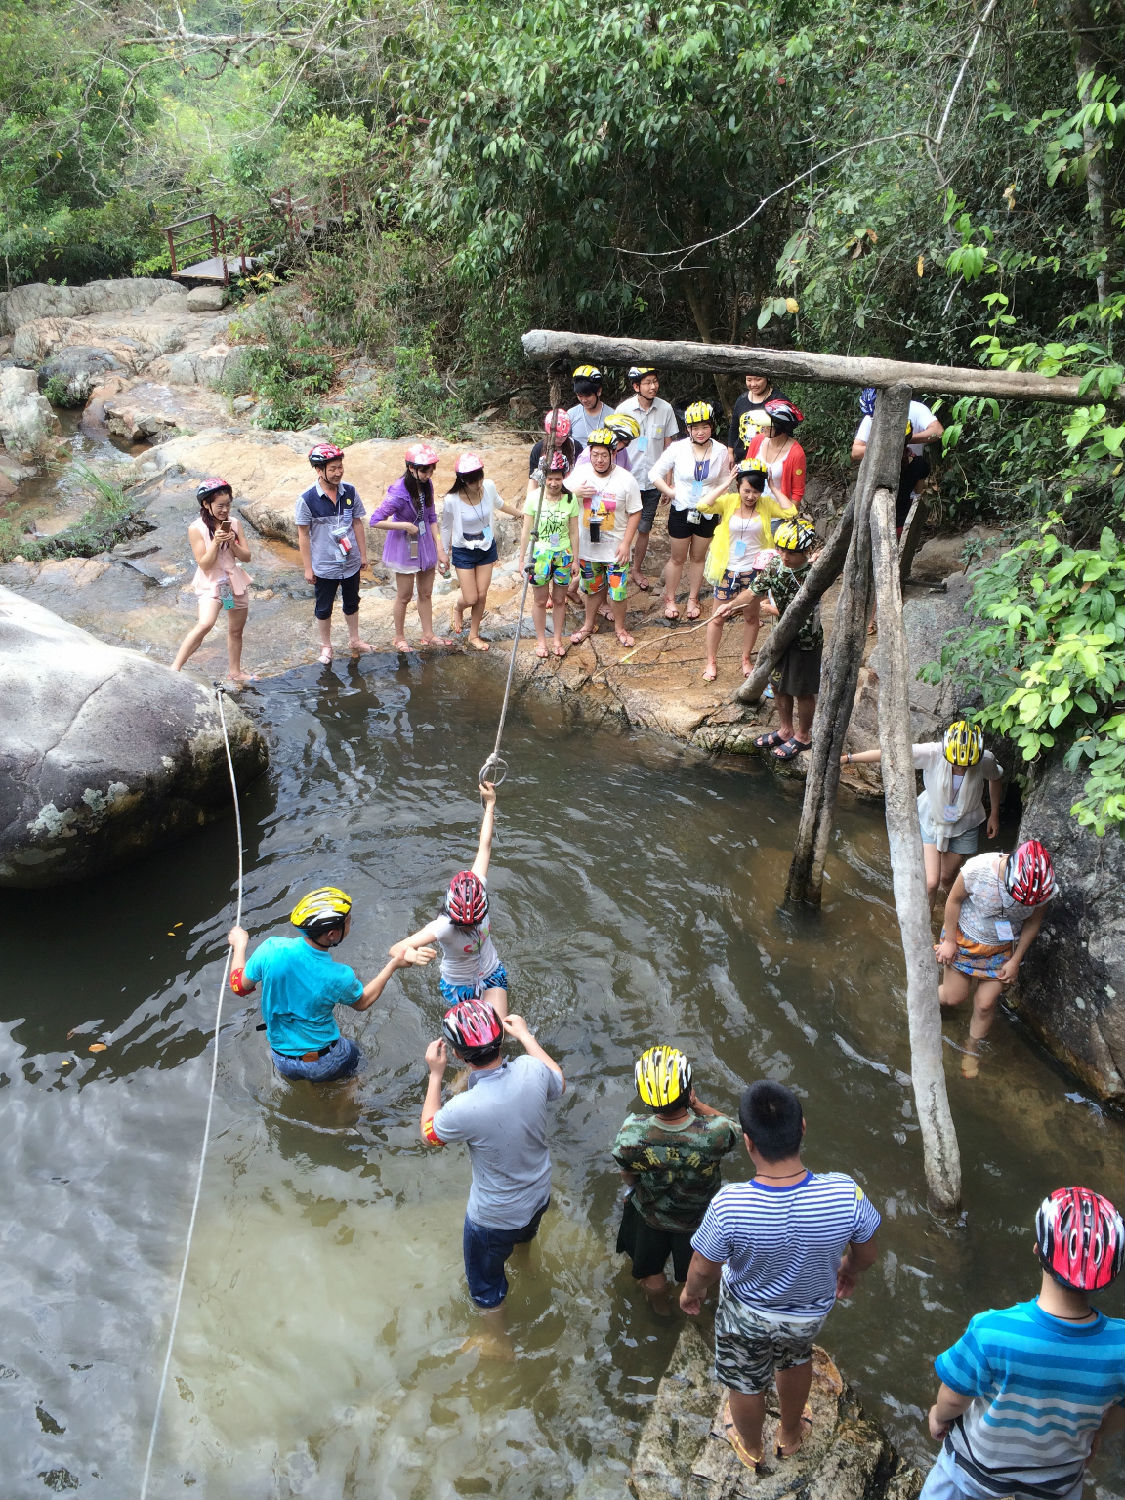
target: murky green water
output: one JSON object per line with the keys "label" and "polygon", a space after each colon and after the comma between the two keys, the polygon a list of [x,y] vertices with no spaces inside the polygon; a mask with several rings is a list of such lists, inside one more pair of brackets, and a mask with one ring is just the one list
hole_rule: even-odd
{"label": "murky green water", "polygon": [[[614,1247],[619,1192],[607,1148],[631,1102],[634,1052],[655,1039],[677,1040],[693,1055],[701,1097],[732,1110],[742,1084],[766,1073],[794,1083],[806,1097],[810,1165],[853,1171],[885,1214],[884,1254],[852,1305],[835,1309],[824,1340],[906,1453],[928,1456],[921,1415],[935,1385],[930,1361],[978,1308],[1028,1296],[1036,1283],[1027,1223],[1041,1194],[1068,1178],[1120,1193],[1123,1134],[1041,1059],[1015,1024],[1000,1024],[986,1072],[968,1085],[950,1052],[953,1105],[964,1153],[966,1221],[951,1233],[926,1214],[909,1085],[897,939],[879,814],[844,815],[821,919],[796,922],[776,914],[800,803],[762,768],[711,763],[662,744],[568,726],[557,710],[529,705],[513,713],[493,870],[494,932],[513,979],[512,1000],[565,1068],[570,1086],[554,1117],[555,1205],[508,1301],[518,1360],[489,1365],[461,1347],[475,1320],[460,1275],[460,1231],[469,1174],[466,1152],[427,1153],[416,1138],[427,1044],[441,1010],[434,969],[394,982],[370,1016],[344,1019],[368,1054],[358,1091],[294,1089],[271,1077],[255,1015],[228,1005],[221,1043],[216,1125],[150,1496],[414,1500],[493,1493],[544,1500],[621,1496],[631,1447],[678,1331],[648,1313]],[[4,1276],[0,1282],[0,1494],[7,1500],[59,1491],[123,1500],[137,1493],[185,1232],[210,1069],[209,1034],[232,906],[232,827],[222,824],[119,875],[76,890],[5,898],[0,1038]],[[339,675],[299,672],[263,685],[255,701],[276,739],[272,774],[246,798],[246,923],[256,937],[278,929],[299,890],[329,879],[353,891],[358,914],[343,956],[365,976],[380,966],[388,942],[432,917],[443,885],[476,843],[475,773],[492,743],[499,688],[466,659],[412,666],[374,658]],[[1110,1460],[1100,1465],[1099,1496],[1123,1493]]]}

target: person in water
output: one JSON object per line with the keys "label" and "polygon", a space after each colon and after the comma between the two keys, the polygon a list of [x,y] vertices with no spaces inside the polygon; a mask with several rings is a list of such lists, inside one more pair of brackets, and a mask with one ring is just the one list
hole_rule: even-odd
{"label": "person in water", "polygon": [[1087,1466],[1103,1439],[1125,1428],[1125,1320],[1107,1317],[1091,1306],[1091,1295],[1108,1287],[1125,1265],[1125,1225],[1111,1201],[1086,1187],[1060,1187],[1043,1200],[1036,1215],[1034,1248],[1041,1270],[1040,1288],[1035,1300],[976,1314],[961,1338],[934,1361],[941,1385],[927,1418],[930,1435],[943,1446],[922,1490],[920,1500],[1080,1500]]}
{"label": "person in water", "polygon": [[[429,1079],[419,1125],[422,1140],[435,1148],[461,1141],[469,1147],[472,1165],[472,1182],[463,1229],[464,1264],[471,1297],[481,1313],[492,1320],[493,1352],[508,1353],[501,1308],[509,1288],[504,1266],[517,1245],[531,1242],[550,1203],[551,1163],[547,1140],[547,1104],[563,1095],[566,1082],[561,1068],[541,1047],[519,1015],[500,1018],[491,1004],[472,998],[453,1005],[442,1018],[442,1036],[429,1044],[425,1056]],[[469,1068],[468,1088],[442,1104],[442,1083],[450,1051]],[[505,1033],[521,1043],[525,1054],[508,1062],[501,1054]]]}
{"label": "person in water", "polygon": [[613,1142],[612,1154],[628,1187],[615,1249],[630,1256],[634,1278],[640,1282],[656,1312],[670,1314],[665,1266],[671,1256],[675,1280],[684,1282],[692,1254],[691,1237],[721,1184],[720,1160],[738,1145],[739,1132],[731,1120],[700,1101],[693,1090],[691,1065],[683,1051],[664,1045],[647,1048],[635,1065],[636,1088],[645,1112],[629,1114]]}
{"label": "person in water", "polygon": [[173,663],[173,670],[179,672],[214,627],[222,613],[227,612],[228,679],[236,682],[257,681],[256,676],[243,672],[241,662],[244,629],[248,616],[248,577],[241,565],[249,561],[251,554],[239,521],[231,516],[233,497],[231,485],[223,478],[207,478],[197,487],[196,495],[201,514],[188,526],[188,537],[197,566],[191,586],[198,600],[198,621],[182,642]]}
{"label": "person in water", "polygon": [[298,937],[269,936],[247,960],[248,932],[236,924],[227,936],[232,952],[230,987],[240,997],[249,997],[261,986],[261,1009],[273,1064],[283,1078],[324,1082],[345,1078],[356,1071],[361,1054],[355,1043],[341,1035],[333,1010],[340,1003],[362,1013],[376,1003],[396,969],[428,964],[436,955],[434,948],[404,948],[371,980],[363,985],[349,966],[336,962],[331,953],[350,932],[352,899],[339,888],[321,887],[305,895],[294,908],[289,920],[299,931]]}
{"label": "person in water", "polygon": [[441,948],[440,989],[447,1006],[462,1000],[481,998],[489,1003],[503,1019],[508,1014],[508,977],[491,939],[488,916],[489,906],[486,884],[494,827],[496,792],[492,783],[483,783],[479,789],[484,809],[476,858],[471,869],[458,872],[452,879],[441,916],[421,930],[391,946],[391,958],[436,944]]}

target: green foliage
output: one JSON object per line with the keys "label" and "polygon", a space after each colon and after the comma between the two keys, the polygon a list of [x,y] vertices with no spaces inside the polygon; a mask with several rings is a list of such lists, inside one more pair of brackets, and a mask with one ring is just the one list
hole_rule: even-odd
{"label": "green foliage", "polygon": [[228,396],[251,393],[261,401],[260,425],[271,430],[302,430],[320,420],[320,397],[330,389],[335,377],[335,360],[301,319],[266,301],[256,305],[251,322],[232,330],[242,335],[262,339],[263,343],[246,346],[230,361],[219,385]]}
{"label": "green foliage", "polygon": [[1097,548],[1075,548],[1060,537],[1061,517],[1056,515],[978,573],[971,604],[980,626],[944,646],[941,659],[924,673],[931,682],[949,673],[963,691],[983,693],[980,723],[1012,738],[1026,763],[1059,745],[1068,745],[1065,762],[1070,770],[1082,765],[1088,777],[1071,813],[1101,836],[1108,826],[1125,827],[1125,715],[1117,710],[1125,677],[1125,553],[1110,527],[1103,528]]}
{"label": "green foliage", "polygon": [[84,399],[80,396],[73,396],[64,377],[56,376],[49,377],[42,393],[51,405],[65,409],[81,407],[85,404]]}
{"label": "green foliage", "polygon": [[53,536],[40,538],[26,536],[15,522],[0,520],[0,562],[8,562],[18,555],[33,562],[74,557],[92,557],[111,548],[121,541],[151,528],[143,516],[144,503],[129,496],[115,483],[83,464],[74,464],[74,470],[91,498],[91,504],[79,520]]}

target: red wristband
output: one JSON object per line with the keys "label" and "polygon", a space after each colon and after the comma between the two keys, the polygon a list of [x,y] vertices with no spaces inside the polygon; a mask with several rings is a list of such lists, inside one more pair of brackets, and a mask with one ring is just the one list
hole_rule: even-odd
{"label": "red wristband", "polygon": [[253,992],[253,985],[248,985],[244,973],[243,966],[231,970],[229,980],[232,991],[239,996],[245,996]]}

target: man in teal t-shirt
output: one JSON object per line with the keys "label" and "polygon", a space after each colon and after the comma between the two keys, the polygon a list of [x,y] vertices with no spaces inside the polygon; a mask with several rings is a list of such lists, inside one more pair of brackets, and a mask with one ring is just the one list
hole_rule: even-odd
{"label": "man in teal t-shirt", "polygon": [[333,1010],[338,1003],[363,1012],[380,997],[391,975],[399,968],[428,963],[436,954],[435,948],[407,949],[390,960],[375,978],[363,986],[351,968],[335,961],[330,952],[350,933],[352,900],[341,890],[325,886],[302,897],[289,918],[300,931],[299,937],[268,937],[247,961],[248,933],[235,925],[227,936],[232,949],[231,987],[239,996],[249,996],[261,985],[261,1009],[273,1064],[285,1078],[318,1081],[338,1080],[355,1072],[361,1055],[356,1044],[341,1035]]}

